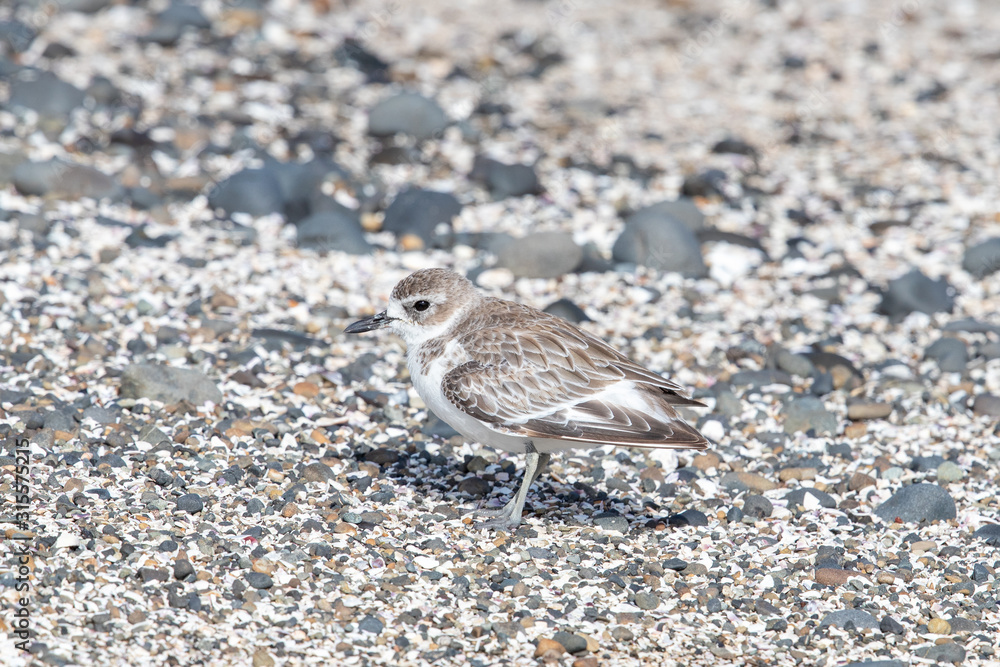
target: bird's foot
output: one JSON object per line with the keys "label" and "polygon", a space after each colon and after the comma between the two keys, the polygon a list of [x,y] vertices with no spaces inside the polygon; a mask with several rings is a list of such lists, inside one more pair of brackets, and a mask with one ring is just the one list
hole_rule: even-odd
{"label": "bird's foot", "polygon": [[515,502],[512,500],[504,506],[500,508],[490,509],[480,509],[473,512],[473,516],[480,517],[488,517],[487,521],[478,521],[473,524],[475,528],[481,529],[504,530],[513,530],[519,525],[521,520],[520,511],[517,511],[515,517]]}

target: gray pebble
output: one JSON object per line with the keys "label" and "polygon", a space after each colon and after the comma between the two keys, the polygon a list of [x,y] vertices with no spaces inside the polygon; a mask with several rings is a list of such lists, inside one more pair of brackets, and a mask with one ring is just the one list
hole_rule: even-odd
{"label": "gray pebble", "polygon": [[745,497],[742,512],[744,515],[756,518],[766,518],[770,517],[773,511],[773,505],[770,500],[760,495],[749,495]]}
{"label": "gray pebble", "polygon": [[508,164],[483,156],[476,156],[472,171],[469,175],[470,180],[483,184],[490,192],[493,198],[497,200],[531,194],[538,194],[543,191],[534,167],[522,164]]}
{"label": "gray pebble", "polygon": [[826,493],[817,489],[809,487],[800,487],[789,492],[785,495],[785,499],[790,507],[805,506],[805,499],[807,495],[811,496],[817,500],[820,506],[827,508],[836,508],[836,502],[833,497]]}
{"label": "gray pebble", "polygon": [[462,205],[451,193],[412,188],[399,193],[385,211],[382,229],[393,233],[398,237],[408,234],[414,234],[422,239],[427,247],[435,245],[437,238],[437,228],[444,224],[451,231],[453,219],[461,213]]}
{"label": "gray pebble", "polygon": [[214,382],[198,370],[150,364],[135,364],[127,367],[122,374],[120,393],[121,397],[134,399],[145,398],[166,403],[175,403],[185,399],[198,406],[206,402],[220,403],[223,395]]}
{"label": "gray pebble", "polygon": [[465,479],[460,482],[458,486],[458,491],[476,497],[484,496],[490,492],[490,484],[481,478],[473,476]]}
{"label": "gray pebble", "polygon": [[668,520],[668,525],[673,526],[690,526],[695,527],[708,526],[708,516],[699,510],[689,509],[676,514],[671,515]]}
{"label": "gray pebble", "polygon": [[707,276],[708,272],[702,256],[700,244],[693,231],[682,222],[672,218],[656,219],[644,217],[633,220],[627,220],[625,227],[614,244],[612,252],[614,260],[624,263],[640,265],[666,272],[677,272],[686,276],[698,278]]}
{"label": "gray pebble", "polygon": [[173,574],[176,580],[182,580],[195,573],[194,567],[188,559],[181,559],[174,562]]}
{"label": "gray pebble", "polygon": [[927,277],[919,269],[915,268],[903,276],[889,282],[878,308],[879,312],[896,321],[901,320],[912,312],[932,314],[938,312],[952,312],[954,304],[953,290],[944,278],[935,281]]}
{"label": "gray pebble", "polygon": [[195,493],[190,493],[180,496],[176,501],[176,506],[178,510],[187,512],[191,514],[195,514],[201,512],[204,508],[204,502],[200,495]]}
{"label": "gray pebble", "polygon": [[74,200],[85,198],[118,200],[125,191],[115,180],[94,168],[54,158],[43,162],[26,161],[18,165],[13,172],[12,181],[18,192],[25,195],[48,196]]}
{"label": "gray pebble", "polygon": [[924,354],[925,359],[935,360],[942,372],[964,372],[968,361],[968,351],[965,342],[956,338],[945,337],[939,339],[927,347]]}
{"label": "gray pebble", "polygon": [[567,653],[572,654],[582,653],[587,650],[587,642],[585,638],[577,634],[564,631],[560,631],[553,634],[553,639],[564,647]]}
{"label": "gray pebble", "polygon": [[222,209],[227,216],[236,213],[244,213],[256,217],[282,212],[284,208],[284,197],[280,181],[273,170],[265,168],[253,168],[239,171],[212,188],[208,196],[208,205],[214,209]]}
{"label": "gray pebble", "polygon": [[274,583],[272,577],[264,573],[252,571],[246,573],[245,577],[247,584],[256,589],[268,589],[272,587]]}
{"label": "gray pebble", "polygon": [[497,266],[509,269],[517,278],[555,278],[571,272],[578,266],[583,256],[582,249],[573,240],[572,235],[562,232],[540,232],[517,239],[503,247],[498,253]]}
{"label": "gray pebble", "polygon": [[75,430],[77,425],[71,414],[60,410],[55,410],[45,413],[44,420],[44,428],[47,428],[59,431],[70,432]]}
{"label": "gray pebble", "polygon": [[650,592],[640,591],[635,594],[635,605],[641,609],[646,610],[654,610],[659,606],[661,602],[659,597]]}
{"label": "gray pebble", "polygon": [[973,534],[973,537],[985,540],[987,544],[995,546],[1000,546],[1000,524],[986,524],[977,529]]}
{"label": "gray pebble", "polygon": [[340,251],[356,255],[369,255],[374,250],[365,238],[357,213],[345,207],[338,207],[342,210],[328,210],[315,213],[300,222],[297,227],[297,244],[299,248],[321,251]]}
{"label": "gray pebble", "polygon": [[614,530],[623,533],[627,533],[629,529],[628,521],[621,515],[609,513],[601,513],[593,516],[593,524],[605,530]]}
{"label": "gray pebble", "polygon": [[976,396],[973,402],[972,409],[973,413],[978,416],[1000,417],[1000,396],[982,393]]}
{"label": "gray pebble", "polygon": [[435,101],[414,93],[402,93],[379,102],[369,113],[369,134],[378,137],[387,137],[399,133],[410,135],[419,141],[429,139],[441,133],[448,125],[448,120],[443,110]]}
{"label": "gray pebble", "polygon": [[1000,270],[1000,237],[989,239],[967,248],[962,262],[962,268],[978,279],[985,277]]}
{"label": "gray pebble", "polygon": [[729,381],[732,386],[749,386],[756,389],[773,384],[789,386],[793,386],[793,380],[789,374],[783,371],[769,369],[765,370],[758,370],[738,371],[731,376]]}
{"label": "gray pebble", "polygon": [[60,79],[50,72],[30,71],[24,71],[11,82],[8,102],[9,108],[31,110],[42,116],[57,118],[67,118],[77,108],[83,105],[85,98],[84,91]]}
{"label": "gray pebble", "polygon": [[626,221],[627,224],[648,220],[659,223],[669,219],[680,222],[693,232],[697,232],[705,229],[705,216],[691,198],[683,197],[676,200],[663,201],[638,210],[629,215]]}
{"label": "gray pebble", "polygon": [[936,644],[920,648],[913,649],[913,653],[916,657],[934,661],[938,663],[945,662],[956,664],[964,662],[966,658],[966,651],[963,646],[955,642],[948,642],[941,644]]}
{"label": "gray pebble", "polygon": [[556,301],[544,308],[544,312],[548,313],[577,324],[591,320],[581,308],[570,300],[565,297]]}
{"label": "gray pebble", "polygon": [[900,635],[905,634],[905,628],[899,622],[889,615],[885,615],[879,623],[879,630],[885,635],[891,634]]}
{"label": "gray pebble", "polygon": [[821,621],[819,627],[821,628],[832,625],[837,627],[844,628],[849,624],[853,624],[855,628],[859,630],[864,628],[879,629],[879,623],[870,613],[857,609],[845,609],[828,613]]}
{"label": "gray pebble", "polygon": [[300,479],[304,482],[324,482],[334,479],[336,476],[331,468],[327,465],[321,462],[313,462],[303,467]]}
{"label": "gray pebble", "polygon": [[839,424],[838,418],[826,409],[822,401],[814,396],[802,395],[796,395],[781,409],[784,417],[784,431],[789,434],[813,431],[818,435],[835,435]]}
{"label": "gray pebble", "polygon": [[951,483],[962,479],[965,475],[964,470],[952,461],[945,461],[937,469],[936,476],[938,483]]}
{"label": "gray pebble", "polygon": [[803,355],[792,353],[783,349],[778,351],[775,357],[775,362],[778,368],[793,375],[797,375],[804,378],[812,375],[815,369],[809,358]]}
{"label": "gray pebble", "polygon": [[939,486],[925,483],[908,485],[898,491],[884,503],[873,512],[886,522],[893,522],[897,517],[906,522],[911,522],[947,520],[955,518],[957,514],[955,502],[947,491]]}
{"label": "gray pebble", "polygon": [[362,631],[377,635],[381,634],[384,628],[384,623],[374,615],[366,615],[359,623],[359,629]]}

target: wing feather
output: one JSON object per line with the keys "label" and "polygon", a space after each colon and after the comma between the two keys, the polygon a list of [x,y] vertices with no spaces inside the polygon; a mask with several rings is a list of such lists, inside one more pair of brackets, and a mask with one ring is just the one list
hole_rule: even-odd
{"label": "wing feather", "polygon": [[646,447],[704,448],[708,442],[677,414],[677,405],[703,405],[683,395],[681,386],[634,363],[599,339],[561,319],[511,302],[492,300],[493,310],[483,322],[471,322],[457,329],[469,331],[456,340],[471,359],[445,375],[441,384],[445,395],[456,407],[503,433],[538,438]]}

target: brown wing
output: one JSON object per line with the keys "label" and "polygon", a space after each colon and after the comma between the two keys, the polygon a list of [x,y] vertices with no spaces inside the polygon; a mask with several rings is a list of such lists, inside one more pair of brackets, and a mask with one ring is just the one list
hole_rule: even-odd
{"label": "brown wing", "polygon": [[[608,345],[564,320],[511,302],[495,301],[493,311],[479,316],[487,321],[474,321],[461,328],[472,332],[457,339],[472,359],[445,375],[442,385],[446,397],[459,408],[506,434],[594,443],[652,447],[706,447],[707,441],[680,418],[674,407],[681,405],[703,405],[682,395],[678,385],[638,365]],[[516,326],[527,315],[531,326]]]}

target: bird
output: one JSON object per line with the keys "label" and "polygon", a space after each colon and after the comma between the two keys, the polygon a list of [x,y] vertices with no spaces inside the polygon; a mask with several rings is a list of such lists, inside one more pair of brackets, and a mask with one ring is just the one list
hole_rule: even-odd
{"label": "bird", "polygon": [[649,448],[706,449],[709,441],[678,414],[677,407],[705,405],[687,396],[680,385],[634,362],[602,340],[570,322],[527,305],[483,294],[467,278],[445,268],[420,269],[400,281],[392,290],[386,310],[348,325],[344,333],[355,334],[387,328],[402,338],[407,347],[406,359],[412,383],[428,408],[467,439],[502,451],[525,454],[525,472],[518,490],[502,508],[477,510],[475,516],[489,519],[476,524],[478,528],[512,530],[520,524],[529,488],[548,465],[552,453],[578,448],[589,449],[609,445]]}

